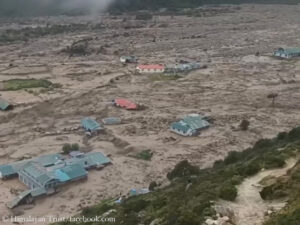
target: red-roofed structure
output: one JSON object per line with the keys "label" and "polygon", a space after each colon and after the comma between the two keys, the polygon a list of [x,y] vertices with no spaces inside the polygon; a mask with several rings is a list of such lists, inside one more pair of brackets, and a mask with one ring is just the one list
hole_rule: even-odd
{"label": "red-roofed structure", "polygon": [[113,101],[114,105],[115,105],[119,107],[124,108],[128,110],[135,110],[139,109],[139,105],[130,101],[131,100],[123,99],[116,99],[114,100]]}
{"label": "red-roofed structure", "polygon": [[136,70],[138,71],[136,72],[143,73],[163,73],[165,69],[165,66],[161,64],[152,64],[150,65],[141,65],[137,66]]}

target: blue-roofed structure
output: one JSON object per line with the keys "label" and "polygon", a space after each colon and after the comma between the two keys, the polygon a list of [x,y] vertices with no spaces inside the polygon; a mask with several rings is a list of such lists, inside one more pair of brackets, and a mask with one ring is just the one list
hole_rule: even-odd
{"label": "blue-roofed structure", "polygon": [[57,187],[66,183],[87,178],[88,170],[94,168],[101,168],[111,163],[110,159],[102,154],[101,152],[94,152],[86,153],[76,152],[68,157],[64,157],[59,154],[52,154],[16,162],[4,165],[0,165],[0,179],[7,179],[16,176],[20,178],[18,179],[29,188],[29,192],[23,192],[15,199],[7,205],[10,209],[22,203],[31,202],[31,199],[56,192]]}
{"label": "blue-roofed structure", "polygon": [[210,125],[210,123],[202,116],[198,114],[191,114],[182,118],[180,121],[172,123],[170,129],[172,131],[183,136],[195,136],[199,134],[201,130],[209,127]]}
{"label": "blue-roofed structure", "polygon": [[82,179],[87,177],[87,172],[81,165],[77,164],[73,164],[62,168],[60,169],[56,169],[54,173],[56,178],[61,182],[65,182],[77,180]]}
{"label": "blue-roofed structure", "polygon": [[103,129],[100,124],[96,121],[90,118],[85,118],[81,120],[82,127],[88,132],[94,133],[99,131]]}
{"label": "blue-roofed structure", "polygon": [[300,57],[300,48],[280,48],[275,51],[274,51],[273,55],[276,57],[289,59],[291,58]]}
{"label": "blue-roofed structure", "polygon": [[4,111],[7,110],[11,109],[12,107],[12,105],[6,101],[2,99],[0,99],[0,110]]}
{"label": "blue-roofed structure", "polygon": [[117,117],[108,117],[110,118],[106,118],[102,119],[103,124],[106,125],[116,125],[121,123],[121,119]]}

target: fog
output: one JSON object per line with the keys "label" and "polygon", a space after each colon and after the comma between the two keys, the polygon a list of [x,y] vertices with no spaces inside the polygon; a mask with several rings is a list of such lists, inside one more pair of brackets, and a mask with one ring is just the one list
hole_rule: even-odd
{"label": "fog", "polygon": [[105,11],[111,4],[118,0],[0,0],[0,16],[25,16],[48,15],[55,15],[67,13],[67,14],[74,13],[96,13]]}

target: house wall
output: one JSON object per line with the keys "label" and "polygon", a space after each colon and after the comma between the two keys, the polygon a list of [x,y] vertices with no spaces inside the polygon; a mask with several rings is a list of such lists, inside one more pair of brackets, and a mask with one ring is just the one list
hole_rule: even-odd
{"label": "house wall", "polygon": [[143,69],[137,68],[137,71],[140,73],[163,73],[164,71],[164,69]]}

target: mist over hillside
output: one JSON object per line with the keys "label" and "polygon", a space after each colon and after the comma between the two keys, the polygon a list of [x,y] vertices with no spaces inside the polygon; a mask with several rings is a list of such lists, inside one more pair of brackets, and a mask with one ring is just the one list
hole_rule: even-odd
{"label": "mist over hillside", "polygon": [[0,0],[0,17],[8,17],[31,16],[36,16],[59,15],[63,14],[70,15],[77,15],[102,12],[106,10],[113,11],[120,11],[118,12],[147,9],[170,8],[175,8],[196,7],[205,4],[235,4],[250,3],[273,4],[296,4],[300,3],[300,0]]}

